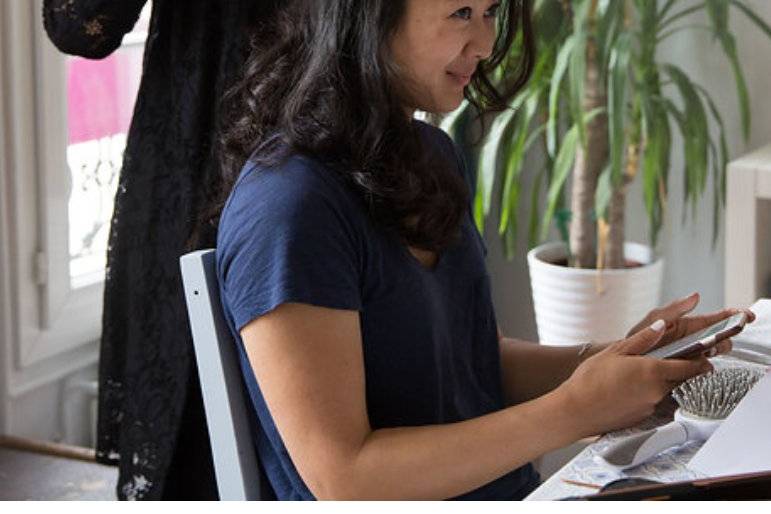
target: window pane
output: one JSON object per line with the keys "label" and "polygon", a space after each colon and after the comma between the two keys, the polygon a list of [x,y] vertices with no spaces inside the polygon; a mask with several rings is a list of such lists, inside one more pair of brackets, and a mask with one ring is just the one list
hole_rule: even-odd
{"label": "window pane", "polygon": [[149,14],[149,2],[133,32],[125,36],[123,46],[107,58],[100,60],[90,60],[78,57],[66,57],[68,118],[68,138],[67,159],[72,181],[69,203],[70,280],[72,288],[82,287],[103,280],[110,223],[125,143],[141,75],[143,52]]}

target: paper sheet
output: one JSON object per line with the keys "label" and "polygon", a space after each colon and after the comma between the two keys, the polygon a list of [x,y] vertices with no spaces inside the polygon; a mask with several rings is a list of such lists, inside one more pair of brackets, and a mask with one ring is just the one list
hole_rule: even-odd
{"label": "paper sheet", "polygon": [[688,464],[689,468],[711,477],[771,470],[771,434],[768,429],[771,425],[771,371],[765,374],[696,454]]}

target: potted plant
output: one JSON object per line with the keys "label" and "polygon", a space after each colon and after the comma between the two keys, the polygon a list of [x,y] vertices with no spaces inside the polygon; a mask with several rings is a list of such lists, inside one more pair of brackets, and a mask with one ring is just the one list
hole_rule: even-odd
{"label": "potted plant", "polygon": [[[672,128],[682,134],[685,156],[683,175],[686,202],[694,207],[704,194],[709,176],[714,183],[713,248],[718,234],[720,215],[724,200],[728,155],[721,115],[704,86],[694,83],[682,69],[656,53],[660,43],[681,30],[708,30],[722,50],[733,70],[744,138],[749,137],[750,111],[748,95],[733,36],[728,27],[729,13],[740,12],[771,38],[771,28],[741,0],[704,0],[697,2],[674,0],[536,0],[532,9],[537,55],[531,80],[512,102],[511,108],[485,119],[484,143],[478,152],[466,152],[478,173],[473,215],[481,232],[491,209],[495,176],[501,175],[499,230],[508,259],[513,254],[519,226],[517,214],[523,192],[519,184],[526,156],[537,152],[544,163],[534,180],[528,225],[529,261],[540,341],[555,344],[571,344],[589,339],[606,340],[623,337],[624,332],[659,302],[663,264],[654,251],[667,208]],[[650,247],[625,241],[624,224],[627,188],[638,176],[642,183],[643,198],[650,228]],[[467,101],[443,120],[442,127],[466,149],[473,111]],[[693,24],[694,14],[707,12],[708,24]],[[562,241],[544,243],[554,227]],[[497,72],[500,80],[506,77],[506,61]],[[713,137],[709,127],[717,125],[718,138]]]}

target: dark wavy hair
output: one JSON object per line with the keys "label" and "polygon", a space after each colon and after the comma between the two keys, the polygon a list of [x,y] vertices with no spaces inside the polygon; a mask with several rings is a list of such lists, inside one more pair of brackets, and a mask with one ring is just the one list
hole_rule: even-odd
{"label": "dark wavy hair", "polygon": [[[457,237],[458,229],[469,200],[468,188],[449,160],[441,162],[424,147],[416,126],[405,115],[405,99],[399,90],[400,78],[390,55],[388,42],[404,17],[406,0],[289,0],[257,32],[241,78],[226,94],[223,105],[225,116],[219,151],[222,167],[221,181],[203,218],[215,227],[222,208],[246,160],[265,166],[276,165],[293,152],[312,157],[343,177],[362,199],[372,220],[383,229],[395,231],[408,245],[439,252]],[[490,110],[501,111],[529,78],[535,60],[529,0],[504,0],[500,9],[498,35],[491,57],[480,62],[464,95],[481,113]],[[488,75],[503,62],[509,67],[507,84],[496,86]],[[509,56],[510,46],[517,40],[521,45],[514,63]]]}

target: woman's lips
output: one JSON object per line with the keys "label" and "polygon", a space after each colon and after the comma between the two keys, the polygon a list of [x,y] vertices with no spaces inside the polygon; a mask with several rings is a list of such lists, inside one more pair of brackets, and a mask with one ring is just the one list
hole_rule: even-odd
{"label": "woman's lips", "polygon": [[462,87],[466,86],[470,83],[472,75],[468,75],[457,73],[447,71],[447,73],[452,80],[457,84]]}

